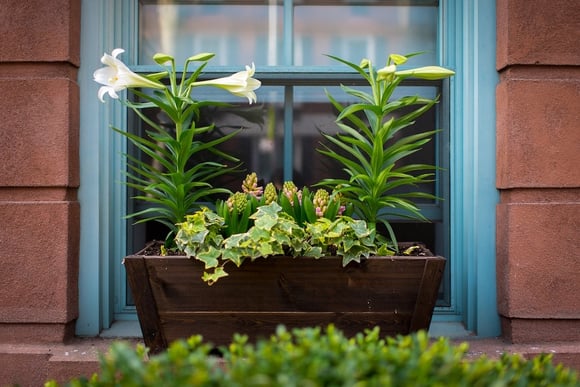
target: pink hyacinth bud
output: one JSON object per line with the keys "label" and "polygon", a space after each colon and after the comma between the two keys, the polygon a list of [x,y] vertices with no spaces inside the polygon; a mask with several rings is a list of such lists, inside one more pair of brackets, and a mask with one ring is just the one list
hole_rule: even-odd
{"label": "pink hyacinth bud", "polygon": [[291,205],[294,205],[293,201],[294,197],[294,194],[297,194],[298,190],[294,183],[290,181],[288,181],[283,183],[283,192],[285,196],[289,199]]}
{"label": "pink hyacinth bud", "polygon": [[263,196],[263,187],[258,186],[258,180],[257,176],[255,172],[254,172],[246,176],[246,177],[242,183],[242,191],[247,194],[251,195],[259,199]]}

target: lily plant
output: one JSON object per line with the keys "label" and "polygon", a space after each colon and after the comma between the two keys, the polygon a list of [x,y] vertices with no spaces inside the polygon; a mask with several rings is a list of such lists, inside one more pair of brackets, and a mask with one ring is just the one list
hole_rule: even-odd
{"label": "lily plant", "polygon": [[430,130],[408,135],[405,130],[415,124],[416,119],[438,102],[438,98],[431,99],[419,96],[409,96],[393,99],[393,93],[404,80],[411,77],[428,80],[445,79],[455,74],[452,70],[437,66],[429,66],[403,70],[397,68],[416,54],[404,55],[390,54],[384,67],[376,70],[369,59],[363,59],[359,65],[335,56],[331,58],[348,66],[361,75],[371,89],[369,93],[341,84],[342,91],[356,99],[357,103],[344,106],[327,91],[327,97],[338,112],[336,120],[339,130],[337,135],[322,133],[328,143],[319,149],[320,153],[339,163],[347,177],[324,179],[320,184],[340,193],[354,208],[354,213],[361,219],[366,220],[371,228],[376,228],[377,223],[382,223],[386,228],[393,248],[397,248],[396,237],[389,220],[392,215],[421,220],[426,220],[413,200],[419,198],[437,199],[434,195],[417,190],[417,186],[432,181],[436,167],[432,165],[404,163],[404,159],[420,150],[439,131]]}
{"label": "lily plant", "polygon": [[[127,185],[140,193],[134,197],[149,204],[146,209],[127,215],[128,218],[136,218],[136,223],[156,221],[168,227],[169,231],[165,246],[172,246],[178,224],[184,221],[186,216],[199,208],[199,203],[219,193],[230,193],[226,189],[212,186],[211,181],[216,177],[233,171],[240,162],[237,158],[218,149],[217,146],[232,138],[239,130],[210,141],[202,141],[198,136],[213,131],[214,124],[198,126],[201,108],[208,106],[222,106],[222,103],[193,98],[194,87],[211,86],[226,90],[234,95],[248,99],[249,105],[257,101],[255,91],[262,83],[253,77],[255,70],[254,65],[227,77],[205,80],[198,80],[209,61],[214,57],[214,53],[201,53],[187,58],[180,74],[171,55],[156,53],[152,59],[164,69],[160,73],[141,75],[133,72],[117,57],[125,51],[117,47],[110,55],[105,53],[100,61],[106,66],[94,71],[94,80],[102,85],[98,92],[98,97],[103,103],[105,95],[119,100],[139,117],[147,128],[143,137],[121,129],[113,127],[114,131],[124,136],[151,161],[128,154]],[[159,110],[170,120],[171,126],[155,122],[147,112],[150,108]],[[211,161],[197,161],[193,158],[201,152],[210,152],[213,156]],[[135,100],[120,97],[119,92],[127,89],[135,96]],[[190,72],[191,64],[198,66]]]}

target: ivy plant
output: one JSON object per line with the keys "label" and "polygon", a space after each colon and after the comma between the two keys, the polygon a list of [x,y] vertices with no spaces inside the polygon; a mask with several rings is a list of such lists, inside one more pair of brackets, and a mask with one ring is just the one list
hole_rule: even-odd
{"label": "ivy plant", "polygon": [[333,220],[322,217],[317,218],[314,223],[307,223],[304,228],[275,201],[267,205],[259,206],[250,218],[254,224],[245,232],[233,234],[224,239],[221,233],[225,225],[223,218],[206,208],[186,217],[186,221],[178,224],[178,231],[175,240],[178,248],[191,257],[204,263],[205,271],[202,279],[211,285],[228,274],[225,269],[225,265],[231,262],[239,268],[246,259],[252,260],[283,255],[295,257],[301,256],[319,258],[328,254],[341,256],[345,267],[350,261],[360,261],[360,257],[366,257],[378,251],[374,241],[375,232],[367,227],[366,222],[345,216],[340,216]]}

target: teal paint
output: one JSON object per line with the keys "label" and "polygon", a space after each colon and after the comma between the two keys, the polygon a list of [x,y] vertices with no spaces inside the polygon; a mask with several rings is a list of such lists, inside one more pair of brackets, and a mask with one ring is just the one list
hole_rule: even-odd
{"label": "teal paint", "polygon": [[95,145],[100,143],[99,131],[93,117],[101,116],[102,112],[99,105],[89,103],[91,97],[96,95],[98,88],[96,84],[92,85],[92,74],[87,63],[99,63],[99,48],[97,44],[98,39],[89,40],[89,31],[99,31],[104,21],[99,17],[102,13],[96,1],[83,1],[82,5],[81,64],[78,77],[81,104],[79,145],[80,149],[80,185],[78,193],[78,199],[81,206],[80,235],[79,276],[79,317],[76,324],[76,334],[82,336],[95,336],[101,331],[99,306],[101,303],[99,291],[100,285],[100,254],[101,242],[99,237],[99,209],[101,205],[99,191],[100,183],[97,177],[101,174],[100,170],[101,164],[98,150],[94,149]]}
{"label": "teal paint", "polygon": [[451,187],[451,248],[454,295],[454,302],[467,328],[483,338],[500,335],[499,317],[497,312],[495,268],[495,208],[498,201],[498,195],[495,185],[495,87],[497,83],[497,73],[495,67],[495,1],[449,0],[441,3],[445,28],[443,32],[448,46],[444,51],[444,58],[457,74],[451,81],[451,158],[452,162]]}

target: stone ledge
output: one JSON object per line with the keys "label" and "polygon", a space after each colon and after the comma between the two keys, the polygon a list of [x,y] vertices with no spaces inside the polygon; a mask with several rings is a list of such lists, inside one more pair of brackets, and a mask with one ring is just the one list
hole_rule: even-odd
{"label": "stone ledge", "polygon": [[[84,339],[80,338],[66,344],[48,345],[32,345],[0,344],[0,364],[4,364],[0,371],[0,386],[8,386],[12,384],[17,384],[21,386],[35,386],[42,385],[47,379],[56,379],[60,384],[80,375],[89,376],[98,370],[98,355],[107,351],[108,347],[116,339],[88,338]],[[544,353],[553,354],[554,362],[575,369],[580,373],[580,342],[529,344],[510,344],[499,338],[486,339],[470,338],[454,338],[453,343],[468,342],[470,347],[467,358],[476,358],[483,355],[493,358],[497,358],[503,353],[519,353],[528,358]],[[135,345],[142,341],[138,339],[125,340]]]}
{"label": "stone ledge", "polygon": [[[99,354],[105,352],[114,340],[95,338],[77,338],[67,343],[61,344],[0,344],[0,386],[9,386],[13,385],[26,386],[42,386],[46,380],[54,379],[61,383],[82,375],[89,376],[98,370],[98,364]],[[126,340],[135,344],[140,340]]]}
{"label": "stone ledge", "polygon": [[453,339],[452,342],[456,343],[467,342],[470,348],[468,354],[468,358],[476,358],[480,356],[485,355],[491,358],[497,358],[504,353],[520,354],[527,358],[531,358],[543,353],[552,355],[555,364],[560,363],[567,367],[573,368],[580,373],[580,341],[562,342],[529,343],[525,344],[512,344],[507,342],[500,338],[488,338],[484,339],[472,338],[466,339]]}

